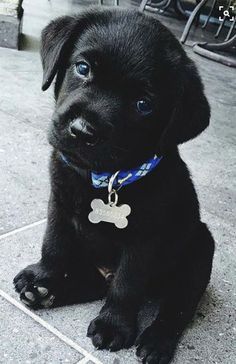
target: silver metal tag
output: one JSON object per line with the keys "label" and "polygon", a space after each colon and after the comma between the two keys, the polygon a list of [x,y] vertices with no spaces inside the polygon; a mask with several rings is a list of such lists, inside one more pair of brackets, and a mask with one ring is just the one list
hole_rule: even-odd
{"label": "silver metal tag", "polygon": [[126,217],[131,213],[131,209],[129,205],[125,204],[119,206],[108,204],[110,203],[106,204],[100,199],[94,199],[91,203],[92,211],[89,213],[88,218],[90,222],[94,223],[98,223],[102,221],[111,223],[115,224],[116,227],[121,229],[125,228],[128,224],[128,221]]}
{"label": "silver metal tag", "polygon": [[[118,228],[123,229],[128,225],[128,221],[126,217],[131,213],[131,209],[129,205],[125,204],[117,206],[118,200],[118,196],[117,191],[123,186],[121,181],[120,185],[116,191],[113,187],[113,183],[120,172],[118,171],[112,175],[109,181],[108,186],[108,204],[104,203],[102,199],[94,199],[91,203],[92,210],[88,216],[89,221],[96,224],[102,221],[112,223]],[[127,176],[126,179],[130,177],[131,176]]]}

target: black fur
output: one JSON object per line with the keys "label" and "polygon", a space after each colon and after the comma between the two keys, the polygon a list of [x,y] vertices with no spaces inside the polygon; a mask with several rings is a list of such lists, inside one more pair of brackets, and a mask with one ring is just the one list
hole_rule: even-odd
{"label": "black fur", "polygon": [[[181,333],[193,316],[197,305],[209,282],[214,250],[214,241],[207,227],[200,219],[198,200],[187,167],[180,157],[177,145],[196,136],[206,128],[209,122],[210,112],[201,81],[195,66],[172,34],[155,19],[134,11],[122,10],[94,9],[73,17],[62,17],[51,22],[43,31],[41,55],[44,72],[43,90],[47,89],[56,76],[55,93],[56,105],[49,137],[53,150],[51,160],[51,194],[49,204],[47,227],[43,243],[41,260],[21,271],[14,279],[15,286],[25,303],[34,307],[61,305],[94,300],[106,296],[106,302],[99,315],[89,326],[88,334],[97,348],[115,350],[130,346],[136,341],[137,353],[144,363],[166,364],[170,361]],[[91,201],[95,198],[107,199],[107,189],[94,189],[89,181],[64,163],[60,158],[59,151],[63,151],[73,164],[87,170],[114,172],[138,166],[155,153],[163,155],[163,159],[155,170],[139,181],[122,188],[119,192],[119,203],[128,203],[132,209],[127,228],[120,230],[110,223],[91,224],[88,219]],[[103,142],[94,146],[88,145],[69,134],[69,122],[78,117],[82,118],[102,137]],[[160,298],[160,311],[153,323],[137,338],[137,316],[143,302],[149,299]],[[88,81],[81,80],[75,72],[75,64],[83,58],[91,64],[92,78]],[[135,108],[135,101],[146,96],[152,101],[153,113],[143,117]],[[112,282],[107,284],[96,267],[106,267],[115,272]]]}

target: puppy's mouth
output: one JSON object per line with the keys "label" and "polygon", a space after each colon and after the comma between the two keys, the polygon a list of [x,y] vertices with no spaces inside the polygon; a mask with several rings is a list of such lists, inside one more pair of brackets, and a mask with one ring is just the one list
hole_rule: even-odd
{"label": "puppy's mouth", "polygon": [[80,140],[84,142],[85,145],[89,147],[93,147],[98,145],[101,144],[104,140],[101,138],[95,135],[86,135],[86,137],[84,140],[83,135],[82,135],[80,139]]}
{"label": "puppy's mouth", "polygon": [[92,139],[91,137],[89,142],[88,140],[84,143],[88,146],[91,146],[92,147],[98,144],[99,144],[100,140],[101,142],[100,138],[96,137],[92,137]]}

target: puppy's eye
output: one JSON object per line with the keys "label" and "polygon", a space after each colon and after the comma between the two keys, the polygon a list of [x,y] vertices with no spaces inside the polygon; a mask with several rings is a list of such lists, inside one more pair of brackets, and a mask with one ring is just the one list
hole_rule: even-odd
{"label": "puppy's eye", "polygon": [[89,64],[84,61],[83,61],[76,63],[76,71],[79,76],[86,78],[89,76],[90,72],[90,68]]}
{"label": "puppy's eye", "polygon": [[138,112],[145,116],[151,113],[152,111],[152,106],[150,101],[145,99],[142,99],[137,101],[136,105]]}

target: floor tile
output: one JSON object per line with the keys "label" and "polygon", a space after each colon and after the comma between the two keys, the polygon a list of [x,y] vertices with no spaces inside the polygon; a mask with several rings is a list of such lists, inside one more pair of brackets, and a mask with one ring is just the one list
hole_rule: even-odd
{"label": "floor tile", "polygon": [[51,364],[73,364],[78,361],[83,357],[82,355],[65,344],[39,325],[26,315],[0,297],[0,336],[1,340],[0,351],[0,363],[3,364]]}
{"label": "floor tile", "polygon": [[[236,285],[234,277],[236,260],[235,255],[235,249],[232,244],[234,230],[218,218],[204,212],[205,216],[211,224],[212,230],[217,242],[217,246],[211,283],[205,296],[197,311],[196,319],[190,326],[181,341],[174,364],[198,362],[202,364],[207,357],[207,363],[235,364],[234,360],[236,353],[234,343],[236,333],[235,328],[235,323]],[[137,363],[134,353],[134,349],[124,350],[114,354],[106,351],[96,351],[91,344],[90,340],[85,336],[89,323],[98,313],[102,305],[101,300],[93,303],[70,306],[48,310],[40,310],[36,312],[39,316],[98,358],[105,364],[109,364],[118,359],[120,364]],[[40,256],[41,242],[45,226],[41,225],[1,240],[0,274],[1,278],[0,288],[15,298],[19,299],[12,286],[12,280],[15,274],[27,265],[37,261]]]}
{"label": "floor tile", "polygon": [[0,127],[0,204],[2,207],[0,211],[0,235],[8,231],[28,224],[44,218],[46,215],[47,202],[49,194],[49,178],[48,171],[49,147],[46,138],[46,134],[39,129],[18,120],[16,116],[12,116],[0,111],[0,118],[1,120]]}

